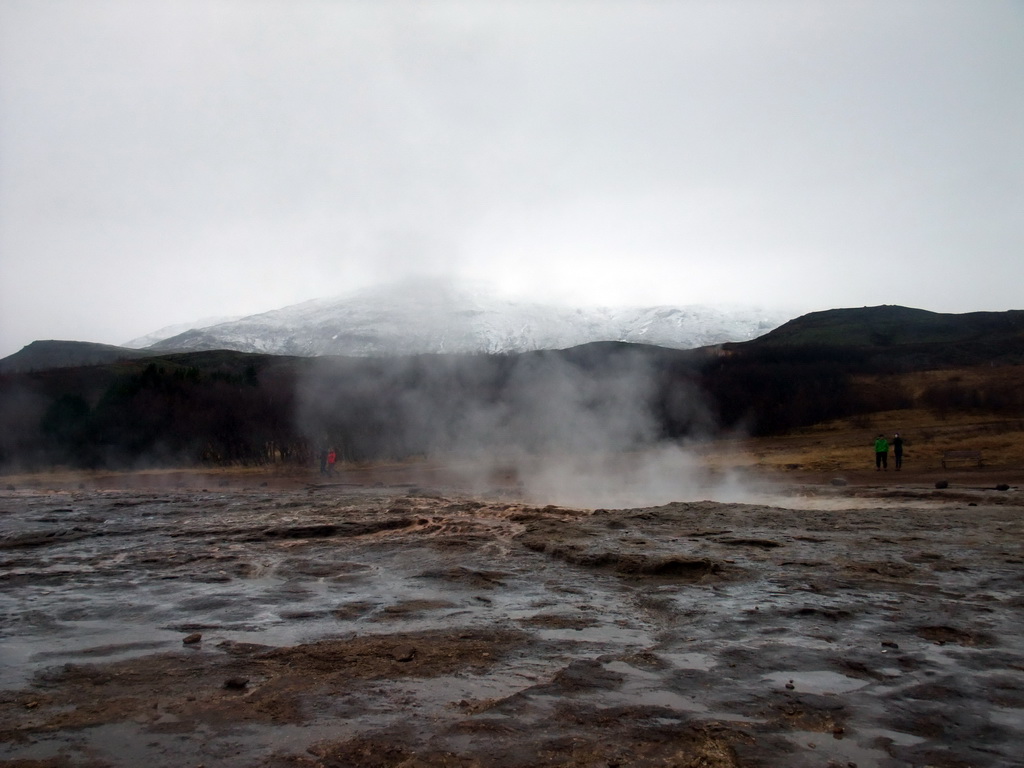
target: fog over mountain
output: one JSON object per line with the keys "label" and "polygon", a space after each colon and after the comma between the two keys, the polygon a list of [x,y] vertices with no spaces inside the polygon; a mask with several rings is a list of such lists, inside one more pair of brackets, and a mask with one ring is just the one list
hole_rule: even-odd
{"label": "fog over mountain", "polygon": [[723,308],[696,305],[623,308],[577,308],[499,298],[487,287],[416,281],[365,290],[347,297],[319,299],[231,321],[198,327],[161,338],[158,332],[124,343],[126,347],[166,350],[230,349],[239,351],[308,356],[331,355],[370,356],[429,353],[499,353],[564,348],[594,341],[627,341],[682,349],[755,338],[790,320],[790,313],[749,307]]}
{"label": "fog over mountain", "polygon": [[143,349],[168,338],[199,328],[204,328],[241,319],[237,316],[217,316],[185,323],[178,323],[160,328],[145,335],[131,340],[120,346],[136,349]]}

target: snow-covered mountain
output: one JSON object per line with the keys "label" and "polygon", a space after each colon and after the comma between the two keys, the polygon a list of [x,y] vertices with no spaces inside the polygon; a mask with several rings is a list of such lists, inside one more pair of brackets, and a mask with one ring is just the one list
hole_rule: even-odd
{"label": "snow-covered mountain", "polygon": [[373,356],[425,353],[519,352],[540,349],[559,349],[595,341],[623,341],[677,348],[691,348],[726,342],[748,340],[768,332],[791,318],[789,313],[752,308],[725,309],[702,306],[619,308],[573,308],[503,299],[484,289],[468,289],[439,283],[419,282],[369,289],[345,298],[319,299],[252,316],[193,329],[158,340],[147,348],[158,350],[193,350],[220,349],[304,356],[334,355]]}
{"label": "snow-covered mountain", "polygon": [[164,339],[198,328],[203,328],[240,319],[236,316],[219,316],[202,319],[189,323],[180,323],[164,327],[140,337],[124,342],[119,346],[131,349],[143,349]]}

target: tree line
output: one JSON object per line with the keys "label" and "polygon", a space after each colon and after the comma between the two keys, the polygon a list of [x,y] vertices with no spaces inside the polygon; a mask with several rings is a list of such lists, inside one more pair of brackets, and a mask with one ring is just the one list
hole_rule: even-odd
{"label": "tree line", "polygon": [[863,351],[823,347],[759,348],[753,344],[689,351],[616,343],[598,343],[565,350],[502,355],[423,355],[400,358],[289,358],[228,352],[197,353],[107,365],[0,376],[0,466],[33,469],[57,465],[98,468],[161,465],[312,463],[323,448],[333,447],[348,461],[399,459],[439,452],[628,450],[660,441],[711,436],[721,429],[761,435],[779,434],[818,422],[918,404],[937,409],[972,408],[1021,413],[1024,397],[1015,386],[944,383],[912,396],[900,384],[891,362]]}

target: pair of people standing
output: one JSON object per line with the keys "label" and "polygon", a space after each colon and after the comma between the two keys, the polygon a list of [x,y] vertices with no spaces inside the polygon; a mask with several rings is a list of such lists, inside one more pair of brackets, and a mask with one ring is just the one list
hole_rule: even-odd
{"label": "pair of people standing", "polygon": [[[874,443],[876,466],[876,471],[883,470],[887,471],[888,465],[888,452],[890,444],[883,434],[879,434]],[[902,466],[903,448],[903,440],[897,432],[893,439],[892,444],[896,470],[900,470]]]}

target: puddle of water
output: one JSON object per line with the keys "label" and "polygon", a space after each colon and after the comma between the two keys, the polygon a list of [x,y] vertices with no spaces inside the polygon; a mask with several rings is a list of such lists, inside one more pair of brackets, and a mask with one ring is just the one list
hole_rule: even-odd
{"label": "puddle of water", "polygon": [[826,670],[814,671],[794,671],[776,672],[763,676],[763,680],[768,681],[781,688],[791,683],[798,692],[817,694],[838,694],[850,692],[867,686],[869,682]]}
{"label": "puddle of water", "polygon": [[891,756],[883,749],[866,744],[874,740],[874,734],[869,738],[859,737],[855,739],[848,736],[841,739],[827,733],[808,731],[793,731],[786,735],[797,747],[798,751],[815,755],[815,764],[824,765],[834,761],[841,765],[874,766],[883,765]]}
{"label": "puddle of water", "polygon": [[659,656],[670,661],[677,669],[685,669],[705,671],[709,671],[719,664],[715,658],[709,654],[698,652],[684,652],[682,653],[660,653]]}
{"label": "puddle of water", "polygon": [[993,723],[1006,727],[1014,731],[1020,732],[1024,727],[1024,708],[1002,707],[993,707],[990,712],[990,717]]}
{"label": "puddle of water", "polygon": [[641,669],[622,661],[611,661],[603,665],[605,669],[624,675],[623,683],[617,689],[610,691],[602,691],[599,695],[604,706],[615,704],[633,706],[650,706],[663,707],[686,713],[696,712],[706,713],[709,709],[693,695],[684,695],[662,687],[665,679],[659,673]]}
{"label": "puddle of water", "polygon": [[662,707],[685,713],[708,713],[708,707],[693,696],[687,696],[663,689],[648,687],[638,683],[628,682],[619,690],[599,694],[603,706],[616,705]]}
{"label": "puddle of water", "polygon": [[86,631],[73,636],[41,635],[6,638],[0,648],[0,689],[11,689],[26,684],[33,674],[42,668],[68,662],[83,664],[113,662],[163,650],[174,650],[181,647],[181,634],[147,628],[139,629],[123,626],[112,629],[108,626],[82,627]]}
{"label": "puddle of water", "polygon": [[645,630],[623,628],[612,625],[599,625],[580,629],[541,629],[533,630],[532,634],[539,639],[550,642],[563,642],[597,644],[607,644],[615,646],[646,646],[652,642],[650,635]]}

